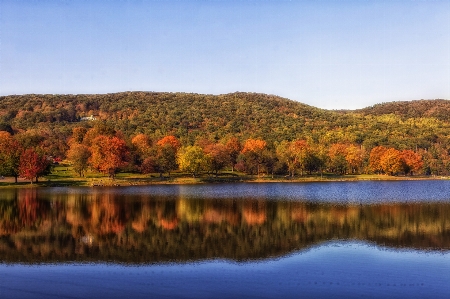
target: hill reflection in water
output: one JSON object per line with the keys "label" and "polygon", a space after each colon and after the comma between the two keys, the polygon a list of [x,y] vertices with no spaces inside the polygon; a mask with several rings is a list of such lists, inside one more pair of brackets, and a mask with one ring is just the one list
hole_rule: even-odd
{"label": "hill reflection in water", "polygon": [[435,202],[351,204],[250,198],[187,198],[181,195],[134,193],[127,194],[108,189],[85,192],[68,189],[63,192],[51,192],[38,189],[2,190],[0,197],[0,262],[20,262],[29,263],[77,261],[82,262],[114,262],[136,264],[170,262],[184,262],[208,259],[229,259],[238,261],[269,258],[286,255],[331,240],[353,240],[373,243],[394,248],[422,250],[450,250],[450,202]]}

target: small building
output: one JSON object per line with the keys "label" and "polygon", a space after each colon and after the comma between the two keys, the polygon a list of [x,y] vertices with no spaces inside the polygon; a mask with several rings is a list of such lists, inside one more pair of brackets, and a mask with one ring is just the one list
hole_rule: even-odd
{"label": "small building", "polygon": [[82,117],[81,116],[80,121],[95,121],[96,119],[92,114],[91,116],[86,117]]}

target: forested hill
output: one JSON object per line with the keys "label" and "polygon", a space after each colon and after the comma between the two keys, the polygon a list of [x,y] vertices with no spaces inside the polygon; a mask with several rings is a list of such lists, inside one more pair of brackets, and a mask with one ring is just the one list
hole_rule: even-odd
{"label": "forested hill", "polygon": [[0,123],[9,125],[15,130],[26,130],[40,124],[64,125],[77,122],[83,117],[94,115],[96,119],[111,123],[127,135],[132,135],[138,133],[145,133],[151,135],[162,135],[172,134],[182,138],[190,134],[191,142],[199,133],[221,138],[228,134],[240,135],[244,138],[254,134],[263,137],[273,138],[280,135],[292,139],[305,130],[311,131],[316,123],[335,117],[335,113],[326,111],[276,96],[252,93],[235,93],[223,95],[209,95],[178,93],[135,92],[126,92],[113,94],[93,95],[29,95],[0,97]]}
{"label": "forested hill", "polygon": [[[219,141],[230,136],[237,136],[242,141],[248,138],[262,138],[272,145],[283,140],[304,139],[325,145],[340,142],[360,144],[369,149],[379,145],[390,146],[400,149],[408,149],[427,148],[436,143],[447,145],[450,132],[450,102],[445,100],[400,102],[382,104],[359,110],[341,112],[320,109],[277,96],[254,93],[234,93],[222,95],[212,95],[177,93],[143,92],[124,92],[111,94],[93,95],[18,95],[0,97],[0,130],[6,130],[15,134],[37,130],[48,139],[55,138],[61,139],[68,138],[72,133],[72,129],[77,126],[91,127],[100,122],[122,132],[125,137],[130,138],[140,133],[146,134],[155,140],[167,135],[175,135],[184,145],[193,144],[200,138]],[[93,115],[96,121],[82,121],[82,117]]]}
{"label": "forested hill", "polygon": [[428,100],[406,101],[400,101],[377,104],[373,106],[357,110],[352,112],[362,113],[366,115],[374,115],[376,116],[388,114],[395,114],[405,119],[409,118],[432,117],[445,121],[450,121],[450,101],[439,99],[437,100]]}

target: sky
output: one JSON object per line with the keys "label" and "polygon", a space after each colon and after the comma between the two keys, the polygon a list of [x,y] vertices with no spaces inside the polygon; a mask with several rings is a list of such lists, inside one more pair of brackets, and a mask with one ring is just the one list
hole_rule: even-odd
{"label": "sky", "polygon": [[450,1],[417,0],[399,1],[361,1],[205,0],[192,1],[160,0],[91,0],[42,0],[0,0],[0,95],[25,94],[86,94],[131,91],[182,92],[208,94],[223,94],[237,91],[273,94],[320,108],[331,109],[357,109],[383,102],[441,98],[450,100]]}

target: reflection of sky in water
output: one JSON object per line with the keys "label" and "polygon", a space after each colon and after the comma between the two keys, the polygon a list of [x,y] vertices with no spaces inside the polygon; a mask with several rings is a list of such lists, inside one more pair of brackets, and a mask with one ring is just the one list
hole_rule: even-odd
{"label": "reflection of sky in water", "polygon": [[217,260],[194,263],[145,266],[134,267],[111,264],[71,264],[34,266],[20,265],[0,265],[0,298],[49,297],[92,298],[99,297],[120,298],[124,297],[135,298],[228,298],[232,297],[283,298],[444,298],[450,298],[449,276],[450,264],[450,254],[388,250],[363,243],[347,242],[331,242],[278,259],[261,262],[247,262],[239,263]]}
{"label": "reflection of sky in water", "polygon": [[222,184],[180,185],[162,185],[107,188],[52,188],[42,192],[48,192],[52,194],[59,192],[63,193],[114,194],[161,196],[170,196],[190,198],[253,198],[281,200],[321,201],[326,202],[361,203],[389,202],[434,201],[450,201],[450,180],[420,180],[418,181],[369,181],[347,182],[324,182],[292,183],[244,183]]}

